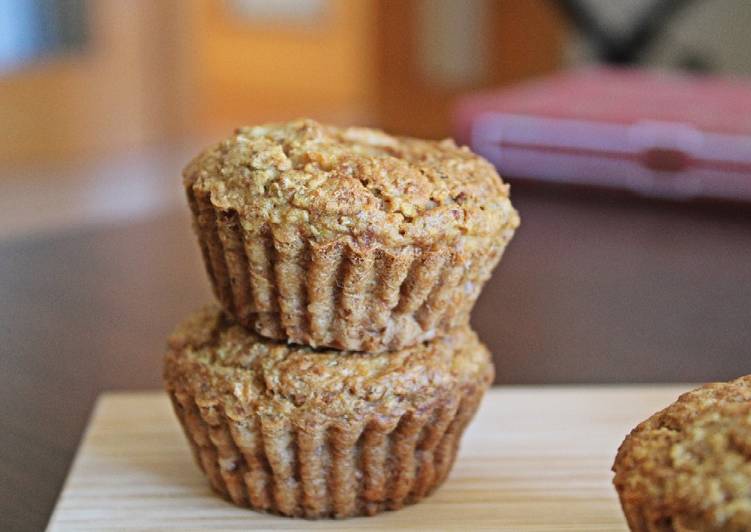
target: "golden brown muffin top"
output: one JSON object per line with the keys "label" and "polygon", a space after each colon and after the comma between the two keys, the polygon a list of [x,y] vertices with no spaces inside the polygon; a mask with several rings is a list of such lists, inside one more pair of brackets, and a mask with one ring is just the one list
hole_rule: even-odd
{"label": "golden brown muffin top", "polygon": [[519,219],[509,200],[509,186],[503,183],[492,165],[465,147],[457,147],[451,139],[438,142],[391,136],[374,129],[326,126],[311,120],[300,120],[286,123],[240,128],[229,138],[207,149],[190,163],[183,173],[185,184],[197,193],[208,194],[214,207],[237,212],[245,229],[251,231],[270,225],[286,223],[301,226],[313,240],[328,241],[344,236],[366,245],[375,240],[388,245],[429,244],[437,240],[455,239],[462,235],[493,236],[511,231],[519,225]]}
{"label": "golden brown muffin top", "polygon": [[408,349],[378,354],[319,350],[305,346],[289,345],[262,338],[227,319],[215,305],[195,313],[169,337],[164,377],[173,391],[190,391],[201,405],[222,404],[231,418],[233,411],[239,420],[251,412],[263,414],[292,416],[296,413],[315,413],[332,418],[376,414],[391,418],[411,409],[423,407],[431,398],[444,399],[462,386],[488,386],[493,372],[489,353],[468,326],[455,329],[442,339],[424,343]]}
{"label": "golden brown muffin top", "polygon": [[614,483],[624,503],[644,508],[652,521],[681,530],[751,530],[751,375],[730,382],[710,384],[682,395],[677,402],[637,426],[621,445],[613,469],[615,473]]}

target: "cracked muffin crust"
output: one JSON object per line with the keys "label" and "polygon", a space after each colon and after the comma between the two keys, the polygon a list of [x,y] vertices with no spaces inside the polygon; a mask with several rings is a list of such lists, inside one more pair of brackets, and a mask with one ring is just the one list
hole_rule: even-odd
{"label": "cracked muffin crust", "polygon": [[635,531],[751,531],[751,375],[730,382],[710,384],[684,394],[672,405],[637,426],[620,446],[613,468],[615,473],[614,482],[630,528]]}
{"label": "cracked muffin crust", "polygon": [[462,432],[471,419],[494,375],[489,353],[467,325],[453,330],[443,337],[402,351],[379,354],[354,353],[344,357],[340,352],[288,345],[264,339],[230,321],[217,307],[209,307],[193,315],[171,335],[165,362],[165,385],[200,467],[207,475],[213,489],[236,504],[270,512],[311,518],[367,515],[413,503],[432,492],[447,476],[455,458]]}
{"label": "cracked muffin crust", "polygon": [[487,161],[450,141],[437,142],[394,137],[373,129],[331,127],[307,119],[288,123],[240,128],[229,138],[207,149],[186,167],[183,176],[206,266],[216,293],[225,310],[263,336],[308,345],[353,350],[378,351],[403,348],[440,335],[465,322],[478,295],[520,222],[509,200],[509,189]]}

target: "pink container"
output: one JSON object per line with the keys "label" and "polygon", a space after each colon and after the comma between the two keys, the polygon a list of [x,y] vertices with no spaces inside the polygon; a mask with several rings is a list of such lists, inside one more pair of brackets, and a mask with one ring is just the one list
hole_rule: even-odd
{"label": "pink container", "polygon": [[633,190],[646,195],[679,198],[702,197],[751,201],[751,82],[746,80],[702,77],[637,70],[594,69],[570,72],[496,91],[466,96],[459,101],[455,115],[458,139],[494,163],[504,177],[529,179]]}

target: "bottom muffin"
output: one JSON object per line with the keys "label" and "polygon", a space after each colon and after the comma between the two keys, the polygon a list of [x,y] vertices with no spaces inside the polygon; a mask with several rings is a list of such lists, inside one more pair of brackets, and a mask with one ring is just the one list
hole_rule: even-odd
{"label": "bottom muffin", "polygon": [[674,403],[637,426],[625,440],[619,449],[613,468],[615,473],[614,482],[630,529],[636,532],[751,531],[751,375],[727,383],[710,384],[684,394]]}
{"label": "bottom muffin", "polygon": [[403,350],[376,354],[314,350],[308,347],[283,344],[264,339],[229,321],[217,308],[211,307],[193,315],[171,335],[165,362],[165,385],[197,461],[215,491],[239,505],[285,515],[312,518],[369,515],[419,501],[443,482],[452,467],[462,433],[473,416],[494,374],[489,353],[468,326],[456,328],[444,337]]}

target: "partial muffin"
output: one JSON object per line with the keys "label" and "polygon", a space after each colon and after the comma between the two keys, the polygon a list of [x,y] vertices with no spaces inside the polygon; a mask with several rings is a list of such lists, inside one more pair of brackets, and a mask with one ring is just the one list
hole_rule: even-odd
{"label": "partial muffin", "polygon": [[230,320],[214,306],[195,314],[172,334],[165,360],[165,385],[200,468],[207,474],[213,489],[236,504],[285,515],[312,518],[368,515],[416,502],[442,483],[451,469],[463,431],[474,414],[494,372],[488,351],[466,325],[448,332],[444,337],[400,351],[380,354],[343,354],[265,340]]}
{"label": "partial muffin", "polygon": [[637,426],[620,446],[613,468],[615,474],[614,482],[628,523],[632,531],[751,531],[751,375],[728,383],[710,384],[682,395],[677,402]]}
{"label": "partial muffin", "polygon": [[241,129],[196,157],[184,171],[184,181],[206,267],[217,297],[226,311],[262,336],[301,344],[350,350],[376,351],[400,349],[439,336],[468,321],[468,314],[520,221],[509,200],[509,189],[487,161],[450,141],[435,142],[389,136],[377,130],[358,128],[341,129],[304,120]]}

